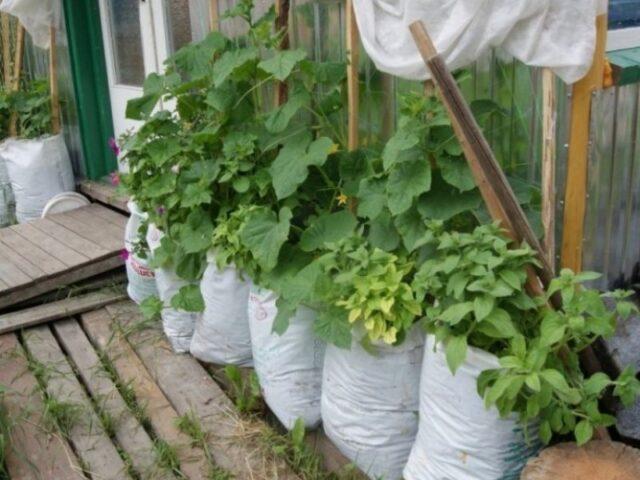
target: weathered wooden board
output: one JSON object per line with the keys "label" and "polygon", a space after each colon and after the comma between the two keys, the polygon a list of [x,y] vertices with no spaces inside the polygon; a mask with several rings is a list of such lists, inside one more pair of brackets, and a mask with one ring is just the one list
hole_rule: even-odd
{"label": "weathered wooden board", "polygon": [[129,408],[113,381],[105,370],[97,354],[76,319],[67,319],[53,323],[53,328],[61,344],[75,365],[78,373],[98,408],[114,422],[113,429],[117,440],[120,446],[128,455],[134,469],[142,478],[153,479],[165,479],[176,478],[170,473],[163,470],[157,465],[153,442],[139,421]]}
{"label": "weathered wooden board", "polygon": [[71,426],[69,433],[69,440],[88,471],[95,477],[105,479],[129,479],[125,464],[110,439],[105,432],[100,420],[82,386],[76,377],[69,363],[48,326],[38,326],[27,331],[24,335],[26,345],[34,359],[43,364],[47,375],[47,393],[58,401],[73,405],[80,409],[80,413]]}
{"label": "weathered wooden board", "polygon": [[0,292],[0,308],[6,307],[54,290],[58,289],[99,274],[113,270],[123,265],[124,261],[118,253],[114,256],[108,257],[82,266],[75,269],[66,270],[55,276],[51,277],[46,277],[13,289]]}
{"label": "weathered wooden board", "polygon": [[21,237],[30,242],[39,245],[41,249],[45,250],[52,256],[64,264],[68,267],[72,267],[89,261],[91,257],[75,250],[65,244],[63,240],[52,237],[27,222],[26,224],[16,225],[10,227],[17,234]]}
{"label": "weathered wooden board", "polygon": [[[265,425],[254,421],[249,429],[248,423],[240,418],[233,404],[202,366],[190,356],[174,354],[165,339],[155,330],[133,330],[128,339],[149,372],[180,415],[192,413],[198,418],[203,429],[207,432],[211,453],[217,465],[233,474],[237,480],[247,480],[259,478],[298,479],[297,475],[291,471],[284,461],[268,454],[263,450],[252,435],[259,435],[260,427],[269,428]],[[137,308],[132,303],[128,302],[104,307],[125,326],[140,321],[140,315]]]}
{"label": "weathered wooden board", "polygon": [[120,291],[112,290],[103,290],[46,304],[7,314],[0,315],[0,334],[17,330],[64,318],[91,310],[97,309],[103,306],[126,298],[126,294]]}
{"label": "weathered wooden board", "polygon": [[0,230],[0,308],[8,306],[117,267],[124,263],[119,257],[124,244],[124,230],[127,220],[125,216],[100,205],[94,204],[82,208]]}
{"label": "weathered wooden board", "polygon": [[207,465],[206,457],[202,451],[191,446],[191,439],[180,431],[176,425],[178,414],[158,386],[151,377],[146,368],[121,333],[114,329],[112,316],[104,308],[81,315],[81,320],[83,327],[91,341],[102,353],[108,357],[123,383],[129,385],[145,406],[145,412],[154,431],[161,438],[176,450],[180,464],[180,470],[188,478],[195,480],[206,477]]}
{"label": "weathered wooden board", "polygon": [[43,405],[36,379],[29,370],[25,354],[14,334],[5,334],[0,337],[0,384],[6,389],[2,400],[11,421],[11,443],[6,452],[6,467],[11,478],[25,480],[60,479],[76,479],[85,478],[72,449],[59,433],[51,432],[44,428],[42,419]]}
{"label": "weathered wooden board", "polygon": [[119,193],[116,187],[107,183],[85,180],[80,183],[79,188],[81,192],[97,201],[114,207],[124,212],[128,212],[127,204],[128,198],[124,195]]}

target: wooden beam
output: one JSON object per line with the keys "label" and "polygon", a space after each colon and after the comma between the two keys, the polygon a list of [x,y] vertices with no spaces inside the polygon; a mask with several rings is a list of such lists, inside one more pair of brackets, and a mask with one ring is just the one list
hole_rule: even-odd
{"label": "wooden beam", "polygon": [[73,297],[11,313],[0,315],[0,334],[2,334],[30,327],[68,317],[97,309],[109,304],[126,299],[127,295],[120,291],[110,289],[91,293],[77,297]]}
{"label": "wooden beam", "polygon": [[353,0],[346,0],[345,5],[346,33],[347,67],[348,107],[348,146],[349,150],[354,150],[358,148],[359,144],[359,85],[358,76],[359,54],[359,34],[353,6]]}
{"label": "wooden beam", "polygon": [[542,86],[543,102],[542,109],[543,113],[542,124],[543,145],[542,156],[542,222],[544,233],[543,247],[546,253],[550,266],[554,271],[555,259],[555,236],[556,172],[556,150],[557,146],[556,137],[557,111],[556,113],[557,103],[556,80],[551,69],[545,67],[542,71]]}
{"label": "wooden beam", "polygon": [[561,262],[563,268],[568,268],[579,272],[582,268],[583,241],[586,206],[589,142],[592,94],[603,87],[607,25],[607,14],[597,16],[596,22],[597,36],[593,65],[585,77],[573,85],[569,140],[569,146],[565,194]]}
{"label": "wooden beam", "polygon": [[50,92],[51,110],[52,133],[55,135],[61,132],[61,128],[60,107],[57,68],[57,53],[56,49],[57,45],[56,36],[56,28],[52,26],[50,30],[49,69]]}

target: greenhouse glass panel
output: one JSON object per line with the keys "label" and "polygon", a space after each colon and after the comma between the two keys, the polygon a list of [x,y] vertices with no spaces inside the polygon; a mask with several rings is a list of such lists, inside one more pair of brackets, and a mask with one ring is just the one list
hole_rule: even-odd
{"label": "greenhouse glass panel", "polygon": [[609,5],[609,29],[620,29],[638,26],[640,26],[640,0],[610,0]]}

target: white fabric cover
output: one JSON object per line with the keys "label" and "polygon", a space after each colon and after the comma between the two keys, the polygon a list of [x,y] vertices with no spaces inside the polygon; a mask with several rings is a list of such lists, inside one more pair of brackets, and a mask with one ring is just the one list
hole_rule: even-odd
{"label": "white fabric cover", "polygon": [[32,36],[33,43],[40,48],[48,49],[50,46],[50,26],[57,25],[60,14],[61,0],[3,0],[0,4],[0,11],[5,12],[17,17],[25,28],[28,33]]}
{"label": "white fabric cover", "polygon": [[40,218],[43,210],[49,200],[60,193],[75,190],[74,177],[68,152],[62,135],[40,137],[36,139],[23,139],[9,138],[0,145],[0,158],[5,162],[16,204],[16,219],[21,223]]}
{"label": "white fabric cover", "polygon": [[[184,286],[190,283],[178,277],[174,270],[169,268],[158,268],[154,270],[159,299],[165,304],[161,315],[162,317],[163,329],[174,351],[178,353],[184,353],[189,352],[189,348],[192,340],[195,322],[200,314],[175,309],[170,306],[172,297]],[[153,224],[149,224],[147,235],[147,242],[152,253],[159,247],[163,233]]]}
{"label": "white fabric cover", "polygon": [[525,442],[523,430],[515,418],[501,419],[496,408],[485,409],[483,400],[477,393],[477,377],[484,370],[499,367],[498,359],[494,356],[476,348],[469,348],[466,361],[453,376],[447,364],[443,346],[438,344],[434,352],[435,338],[428,335],[425,350],[420,387],[420,418],[419,431],[404,473],[405,480],[516,480],[520,478],[520,472],[530,457],[536,454],[539,449],[537,428],[529,427],[530,446]]}
{"label": "white fabric cover", "polygon": [[149,267],[148,259],[144,259],[139,257],[134,254],[135,247],[139,240],[139,229],[146,216],[133,201],[128,201],[128,208],[130,212],[130,216],[125,227],[125,248],[128,253],[126,264],[126,270],[128,279],[127,292],[130,298],[139,305],[146,299],[152,296],[158,296],[154,270]]}
{"label": "white fabric cover", "polygon": [[14,213],[14,200],[5,160],[0,156],[0,227],[8,226],[13,223]]}
{"label": "white fabric cover", "polygon": [[419,328],[414,328],[400,347],[378,346],[375,356],[368,353],[355,338],[349,351],[331,345],[327,346],[323,376],[321,407],[322,418],[325,432],[340,451],[372,479],[400,480],[418,429],[419,389],[420,372],[424,346],[424,336]]}
{"label": "white fabric cover", "polygon": [[283,336],[273,332],[273,324],[278,312],[276,305],[277,296],[274,292],[252,285],[249,298],[249,322],[254,363],[265,401],[272,411],[287,429],[292,429],[297,419],[301,418],[307,428],[317,427],[321,421],[320,404],[323,366],[326,344],[314,335],[313,326],[317,315],[315,311],[305,306],[299,307],[289,322],[289,326]]}
{"label": "white fabric cover", "polygon": [[380,70],[412,80],[423,80],[431,78],[407,27],[413,22],[422,20],[436,47],[451,70],[467,66],[494,47],[500,47],[502,52],[532,66],[551,67],[556,74],[567,83],[573,83],[586,74],[592,62],[595,46],[595,18],[601,4],[599,0],[354,0],[354,7],[363,46]]}
{"label": "white fabric cover", "polygon": [[192,355],[203,361],[223,365],[229,364],[248,367],[253,365],[248,316],[247,312],[250,284],[248,277],[242,277],[235,267],[228,267],[223,270],[218,269],[215,262],[209,262],[200,284],[200,288],[204,300],[205,308],[203,313],[196,322],[194,334],[190,349]]}

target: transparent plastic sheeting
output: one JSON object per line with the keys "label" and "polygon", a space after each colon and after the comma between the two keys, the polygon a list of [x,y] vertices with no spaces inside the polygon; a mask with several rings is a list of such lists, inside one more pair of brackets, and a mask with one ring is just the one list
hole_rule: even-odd
{"label": "transparent plastic sheeting", "polygon": [[33,38],[33,43],[40,48],[48,49],[50,46],[50,26],[58,24],[62,0],[55,1],[51,0],[2,0],[0,3],[0,11],[10,14],[17,17],[26,30]]}
{"label": "transparent plastic sheeting", "polygon": [[411,80],[424,80],[431,77],[416,47],[408,27],[414,21],[421,20],[450,69],[456,69],[468,66],[493,48],[530,66],[549,67],[566,83],[574,83],[586,74],[592,62],[596,40],[595,18],[603,8],[601,0],[468,0],[353,0],[358,25],[364,48],[380,70]]}

